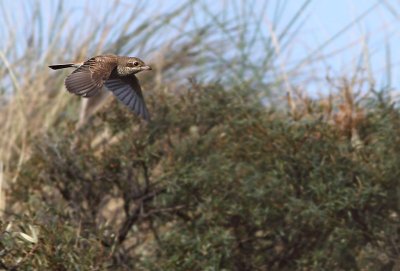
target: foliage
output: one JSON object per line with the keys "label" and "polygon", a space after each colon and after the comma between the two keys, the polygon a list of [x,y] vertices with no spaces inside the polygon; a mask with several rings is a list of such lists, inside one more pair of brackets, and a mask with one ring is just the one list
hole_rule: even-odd
{"label": "foliage", "polygon": [[18,218],[15,226],[12,221],[6,226],[1,224],[1,241],[0,245],[1,253],[1,266],[2,270],[34,270],[38,269],[55,270],[100,270],[106,267],[104,264],[109,257],[98,239],[93,232],[86,232],[87,237],[80,236],[81,232],[77,228],[67,224],[63,224],[61,220],[58,220],[57,214],[49,212],[45,212],[52,215],[52,220],[38,225],[33,218]]}
{"label": "foliage", "polygon": [[[152,98],[165,101],[153,110],[153,122],[142,124],[116,102],[97,115],[86,129],[78,134],[68,132],[68,125],[59,125],[53,134],[47,134],[35,139],[35,148],[30,159],[25,163],[12,193],[13,206],[25,212],[46,232],[38,231],[40,247],[65,246],[68,250],[62,266],[67,269],[76,261],[100,268],[104,265],[130,269],[157,270],[264,270],[331,269],[354,270],[370,267],[373,263],[381,267],[396,264],[391,259],[397,257],[396,234],[398,226],[397,182],[400,135],[400,115],[396,108],[376,103],[359,126],[361,140],[366,144],[361,148],[354,148],[347,136],[319,118],[288,122],[288,116],[283,113],[266,110],[251,94],[233,90],[226,90],[220,85],[194,86],[180,96],[166,95]],[[51,257],[39,250],[25,260],[34,266],[39,256],[44,261]],[[81,252],[80,242],[94,244],[87,258],[76,258]],[[108,133],[107,140],[97,144],[99,135]]]}

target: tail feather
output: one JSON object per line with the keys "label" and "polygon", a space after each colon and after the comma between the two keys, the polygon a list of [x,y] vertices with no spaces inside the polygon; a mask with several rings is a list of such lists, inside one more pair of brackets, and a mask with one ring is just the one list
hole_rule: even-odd
{"label": "tail feather", "polygon": [[59,64],[51,65],[48,67],[54,70],[62,69],[72,67],[76,67],[80,66],[75,63],[69,63],[65,64]]}

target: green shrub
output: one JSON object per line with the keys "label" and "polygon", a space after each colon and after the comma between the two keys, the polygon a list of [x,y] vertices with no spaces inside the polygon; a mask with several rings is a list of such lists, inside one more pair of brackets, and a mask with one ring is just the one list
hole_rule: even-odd
{"label": "green shrub", "polygon": [[[293,121],[284,113],[269,110],[263,106],[250,94],[211,85],[202,87],[197,86],[178,96],[160,94],[151,98],[153,121],[147,124],[141,123],[116,102],[95,116],[84,130],[72,133],[69,124],[61,124],[48,133],[35,138],[36,149],[25,164],[10,197],[14,207],[19,213],[31,218],[40,229],[37,245],[40,249],[20,248],[15,240],[10,250],[25,256],[24,265],[38,266],[42,263],[67,270],[75,269],[108,268],[154,270],[350,270],[390,268],[396,264],[398,217],[398,185],[400,154],[400,117],[397,109],[383,104],[370,106],[358,129],[363,144],[362,148],[354,148],[346,134],[319,118],[320,112],[316,109],[315,116],[305,120]],[[55,255],[45,252],[58,246],[62,261]],[[3,230],[1,245],[7,247],[7,233]],[[86,257],[79,257],[84,251],[91,251]]]}

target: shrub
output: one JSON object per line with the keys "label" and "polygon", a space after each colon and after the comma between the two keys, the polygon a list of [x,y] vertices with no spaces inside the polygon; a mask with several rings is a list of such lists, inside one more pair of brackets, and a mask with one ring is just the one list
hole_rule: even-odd
{"label": "shrub", "polygon": [[[34,218],[33,224],[41,228],[36,250],[23,249],[24,264],[52,263],[58,264],[67,270],[77,264],[89,269],[105,266],[109,268],[153,270],[352,270],[391,267],[395,265],[398,218],[398,188],[400,141],[400,119],[398,110],[384,103],[371,106],[358,128],[363,148],[354,148],[343,132],[319,118],[320,112],[316,109],[314,118],[292,121],[285,113],[266,109],[251,94],[224,88],[218,85],[197,86],[177,96],[162,94],[152,97],[153,122],[142,124],[116,102],[95,116],[86,129],[73,134],[67,123],[56,126],[53,131],[35,138],[35,148],[29,160],[24,164],[11,196],[14,207],[27,217]],[[60,254],[69,256],[57,262],[54,255],[45,253],[50,247],[59,248]],[[3,230],[2,245],[4,249],[8,234]],[[92,252],[85,257],[77,257],[88,249]]]}

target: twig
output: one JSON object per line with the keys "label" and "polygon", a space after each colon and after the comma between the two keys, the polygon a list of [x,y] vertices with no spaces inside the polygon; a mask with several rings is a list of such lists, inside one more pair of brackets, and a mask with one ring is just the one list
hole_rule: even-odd
{"label": "twig", "polygon": [[147,194],[149,190],[150,183],[149,179],[148,170],[147,164],[143,161],[141,162],[143,169],[144,173],[145,185],[145,189],[144,193]]}
{"label": "twig", "polygon": [[127,235],[134,224],[141,216],[142,209],[144,209],[144,203],[151,200],[156,196],[165,191],[167,190],[165,189],[160,189],[144,195],[135,202],[137,202],[137,206],[133,211],[131,214],[127,214],[127,217],[124,223],[119,232],[117,239],[119,244],[123,243],[127,236]]}

